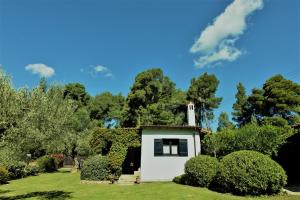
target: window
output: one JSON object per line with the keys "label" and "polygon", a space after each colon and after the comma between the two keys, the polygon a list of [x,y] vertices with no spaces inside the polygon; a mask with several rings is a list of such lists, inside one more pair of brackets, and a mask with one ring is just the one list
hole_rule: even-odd
{"label": "window", "polygon": [[155,139],[154,142],[154,155],[157,156],[188,156],[187,139]]}
{"label": "window", "polygon": [[194,110],[194,106],[192,105],[188,106],[190,107],[190,110]]}

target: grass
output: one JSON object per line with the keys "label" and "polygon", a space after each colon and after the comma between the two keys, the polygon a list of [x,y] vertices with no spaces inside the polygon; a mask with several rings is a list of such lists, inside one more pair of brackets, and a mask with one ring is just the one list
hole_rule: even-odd
{"label": "grass", "polygon": [[146,200],[151,200],[155,199],[164,200],[170,199],[177,200],[196,200],[194,199],[203,200],[283,200],[299,200],[300,196],[290,196],[286,195],[267,197],[240,197],[227,194],[222,194],[211,191],[205,188],[199,188],[175,184],[176,183],[148,183],[137,185],[128,186],[112,185],[94,185],[80,184],[79,175],[78,173],[59,172],[55,173],[49,174],[44,174],[34,177],[29,177],[24,179],[12,181],[9,184],[0,186],[0,200],[34,199],[41,200],[49,199],[54,200],[65,200],[70,199],[74,200],[78,199],[85,200],[99,200],[103,199],[108,200],[114,199],[135,200],[139,199]]}

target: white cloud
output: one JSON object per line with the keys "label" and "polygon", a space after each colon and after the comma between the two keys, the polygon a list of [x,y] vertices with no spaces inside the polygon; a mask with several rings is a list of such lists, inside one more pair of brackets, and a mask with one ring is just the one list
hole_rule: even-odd
{"label": "white cloud", "polygon": [[53,68],[48,66],[44,64],[39,63],[37,64],[29,64],[24,68],[28,71],[30,71],[34,74],[38,74],[40,77],[44,77],[48,78],[54,75],[55,71]]}
{"label": "white cloud", "polygon": [[93,67],[93,70],[92,75],[101,74],[106,77],[108,77],[113,78],[114,76],[112,72],[111,73],[110,69],[102,65],[97,65]]}
{"label": "white cloud", "polygon": [[193,45],[190,50],[191,53],[200,53],[202,56],[195,61],[195,65],[200,68],[208,65],[217,63],[219,61],[233,61],[237,59],[243,52],[235,47],[234,46],[235,43],[244,32],[247,28],[246,19],[249,15],[255,11],[263,8],[263,0],[234,0],[225,10],[224,12],[217,16],[212,25],[207,26]]}
{"label": "white cloud", "polygon": [[108,70],[108,68],[101,65],[98,65],[94,67],[95,72],[98,72],[96,73],[101,72],[107,72]]}

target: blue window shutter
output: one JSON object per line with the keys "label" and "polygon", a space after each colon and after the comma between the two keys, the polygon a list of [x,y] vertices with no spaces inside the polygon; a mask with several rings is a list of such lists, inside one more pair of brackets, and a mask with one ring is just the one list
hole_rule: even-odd
{"label": "blue window shutter", "polygon": [[161,139],[154,139],[154,155],[156,156],[163,155],[163,140]]}
{"label": "blue window shutter", "polygon": [[187,139],[180,139],[179,142],[179,155],[182,156],[188,156],[188,152]]}

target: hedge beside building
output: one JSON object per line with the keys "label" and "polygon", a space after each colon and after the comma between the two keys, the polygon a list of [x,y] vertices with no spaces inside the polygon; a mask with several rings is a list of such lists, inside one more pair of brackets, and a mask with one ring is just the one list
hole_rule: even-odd
{"label": "hedge beside building", "polygon": [[104,156],[107,156],[108,161],[110,170],[111,170],[111,174],[117,177],[121,176],[122,170],[122,166],[126,157],[128,149],[132,147],[136,148],[141,146],[141,133],[140,135],[141,130],[137,128],[124,128],[114,129],[96,128],[91,139],[90,144],[93,149],[93,151]]}

